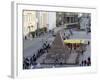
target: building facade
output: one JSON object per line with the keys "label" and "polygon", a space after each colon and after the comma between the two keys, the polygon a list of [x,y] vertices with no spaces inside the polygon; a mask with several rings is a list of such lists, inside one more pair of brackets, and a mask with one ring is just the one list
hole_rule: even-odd
{"label": "building facade", "polygon": [[[73,26],[73,28],[77,27],[78,23],[79,25],[78,18],[78,13],[68,12],[57,12],[56,16],[57,18],[56,23],[57,21],[56,26],[58,27],[62,25],[67,28],[72,28]],[[78,25],[78,27],[79,27],[79,26]]]}
{"label": "building facade", "polygon": [[85,29],[90,28],[91,24],[91,19],[90,14],[86,13],[82,13],[84,14],[81,14],[79,22],[80,22],[80,29],[87,30]]}
{"label": "building facade", "polygon": [[29,11],[26,10],[24,11],[23,12],[23,29],[24,33],[23,31],[24,38],[25,36],[29,36],[30,31],[31,32],[36,32],[34,31],[44,28],[48,29],[47,30],[47,31],[51,30],[56,27],[56,12],[52,12],[40,11],[35,11],[27,10]]}

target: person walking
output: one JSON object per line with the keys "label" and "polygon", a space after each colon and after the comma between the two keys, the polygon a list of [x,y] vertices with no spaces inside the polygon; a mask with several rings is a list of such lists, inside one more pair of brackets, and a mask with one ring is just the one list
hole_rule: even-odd
{"label": "person walking", "polygon": [[91,61],[90,57],[88,57],[87,64],[87,66],[90,66],[91,65]]}
{"label": "person walking", "polygon": [[73,35],[72,30],[71,28],[69,31],[71,35]]}

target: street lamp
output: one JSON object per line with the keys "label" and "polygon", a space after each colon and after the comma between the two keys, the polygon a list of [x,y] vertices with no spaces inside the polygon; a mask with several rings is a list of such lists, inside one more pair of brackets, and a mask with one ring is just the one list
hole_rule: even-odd
{"label": "street lamp", "polygon": [[28,26],[29,32],[29,38],[30,36],[30,30],[31,32],[30,27],[32,26]]}
{"label": "street lamp", "polygon": [[37,29],[36,32],[36,36],[38,36],[38,28],[39,24],[38,23],[38,19],[36,18]]}
{"label": "street lamp", "polygon": [[29,32],[30,34],[30,26],[28,26]]}
{"label": "street lamp", "polygon": [[35,26],[31,25],[32,28]]}
{"label": "street lamp", "polygon": [[32,31],[34,26],[33,25],[29,26],[32,28]]}

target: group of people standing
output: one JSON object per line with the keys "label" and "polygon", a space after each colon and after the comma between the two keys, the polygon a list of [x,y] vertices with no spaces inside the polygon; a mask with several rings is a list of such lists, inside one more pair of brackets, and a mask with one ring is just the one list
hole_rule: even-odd
{"label": "group of people standing", "polygon": [[82,66],[91,66],[91,60],[89,56],[87,59],[88,60],[82,60],[81,64],[79,65]]}
{"label": "group of people standing", "polygon": [[44,54],[45,53],[47,53],[49,48],[50,48],[50,44],[49,43],[48,44],[46,40],[45,44],[44,42],[42,48],[39,49],[36,54],[32,54],[34,55],[30,57],[26,57],[26,59],[24,56],[23,61],[23,69],[29,69],[32,64],[34,66],[37,65],[37,62],[36,62],[38,58]]}
{"label": "group of people standing", "polygon": [[63,39],[66,40],[64,39],[69,39],[71,35],[72,37],[73,33],[72,29],[69,29],[67,34],[65,30],[64,32],[63,36],[64,34]]}

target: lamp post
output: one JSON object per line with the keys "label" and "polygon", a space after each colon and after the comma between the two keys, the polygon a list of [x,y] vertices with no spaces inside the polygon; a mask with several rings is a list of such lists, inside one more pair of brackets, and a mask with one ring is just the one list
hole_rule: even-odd
{"label": "lamp post", "polygon": [[30,26],[28,26],[29,32],[29,37],[30,35]]}
{"label": "lamp post", "polygon": [[29,35],[30,37],[31,28],[35,27],[32,25],[30,26],[28,26],[29,31]]}
{"label": "lamp post", "polygon": [[35,26],[31,25],[31,29],[32,28]]}
{"label": "lamp post", "polygon": [[36,17],[36,23],[37,25],[36,36],[40,35],[38,33],[38,28],[39,24],[38,23],[38,19]]}

